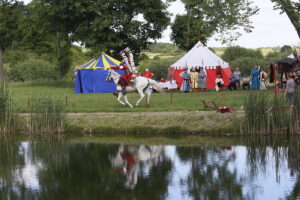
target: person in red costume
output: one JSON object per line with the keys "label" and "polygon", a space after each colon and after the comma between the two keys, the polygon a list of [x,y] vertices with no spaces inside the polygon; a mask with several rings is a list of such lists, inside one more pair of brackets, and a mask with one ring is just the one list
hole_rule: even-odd
{"label": "person in red costume", "polygon": [[140,75],[137,70],[136,72],[135,70],[134,75],[135,77],[139,77]]}
{"label": "person in red costume", "polygon": [[151,79],[152,78],[154,74],[153,73],[148,70],[150,69],[145,69],[145,71],[143,75],[145,77],[149,79]]}

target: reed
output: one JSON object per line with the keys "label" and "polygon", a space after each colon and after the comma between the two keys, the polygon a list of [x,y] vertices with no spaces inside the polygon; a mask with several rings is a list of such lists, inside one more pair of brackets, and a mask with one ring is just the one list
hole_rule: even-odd
{"label": "reed", "polygon": [[4,80],[0,81],[0,133],[10,133],[16,128],[17,124],[17,116],[14,112],[12,108],[12,101],[11,92],[11,88],[8,83]]}
{"label": "reed", "polygon": [[64,106],[63,101],[54,98],[48,97],[38,97],[32,99],[30,109],[31,109],[30,120],[29,132],[34,133],[58,133],[63,132],[65,123],[65,119]]}
{"label": "reed", "polygon": [[300,85],[297,85],[295,89],[295,93],[293,99],[293,103],[294,107],[293,108],[293,114],[295,117],[293,119],[293,123],[296,125],[294,125],[297,130],[300,130]]}
{"label": "reed", "polygon": [[251,91],[247,97],[244,104],[245,116],[245,124],[246,132],[253,134],[263,132],[265,132],[267,121],[268,123],[268,115],[267,111],[269,107],[268,96],[263,92]]}
{"label": "reed", "polygon": [[245,131],[250,134],[265,134],[269,133],[278,134],[293,134],[299,132],[299,127],[300,111],[299,106],[300,96],[299,92],[295,91],[294,101],[295,105],[294,108],[290,108],[286,105],[286,101],[284,96],[278,96],[272,97],[261,91],[256,91],[250,93],[246,99],[244,106],[245,110],[245,115],[243,128],[247,130]]}

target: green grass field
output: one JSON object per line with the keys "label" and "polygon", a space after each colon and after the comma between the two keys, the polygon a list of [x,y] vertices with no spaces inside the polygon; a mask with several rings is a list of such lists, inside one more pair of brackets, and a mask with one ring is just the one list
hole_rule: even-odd
{"label": "green grass field", "polygon": [[[56,97],[62,100],[65,104],[67,99],[66,111],[69,112],[131,112],[140,111],[147,112],[178,111],[189,111],[193,110],[197,111],[206,110],[213,110],[215,109],[204,108],[202,101],[206,101],[211,100],[216,102],[221,99],[219,106],[229,106],[239,110],[243,104],[246,97],[249,91],[242,91],[241,89],[236,91],[230,91],[226,90],[222,92],[215,92],[213,89],[206,92],[196,93],[192,93],[172,92],[172,104],[171,101],[171,93],[169,92],[152,94],[151,98],[150,107],[146,107],[145,101],[141,101],[141,105],[132,109],[122,105],[117,102],[116,97],[111,94],[74,94],[74,88],[66,88],[34,86],[24,86],[20,84],[12,84],[13,92],[13,101],[16,109],[20,112],[28,112],[29,108],[28,104],[32,98],[40,96]],[[128,94],[129,100],[133,106],[139,97],[137,93]],[[268,92],[271,96],[272,93],[271,88]]]}

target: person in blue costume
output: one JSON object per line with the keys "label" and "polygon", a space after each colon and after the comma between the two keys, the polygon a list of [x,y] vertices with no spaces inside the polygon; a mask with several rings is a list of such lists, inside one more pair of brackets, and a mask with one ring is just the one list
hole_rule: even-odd
{"label": "person in blue costume", "polygon": [[254,89],[259,89],[259,71],[257,66],[255,66],[254,69],[251,70],[252,80],[251,88]]}
{"label": "person in blue costume", "polygon": [[189,92],[190,90],[190,83],[191,79],[190,75],[187,71],[187,67],[186,69],[185,67],[184,72],[183,71],[180,75],[183,79],[183,81],[181,89],[183,92]]}

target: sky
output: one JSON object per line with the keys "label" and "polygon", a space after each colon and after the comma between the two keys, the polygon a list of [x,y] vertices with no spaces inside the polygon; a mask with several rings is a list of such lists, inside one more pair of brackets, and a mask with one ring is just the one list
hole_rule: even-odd
{"label": "sky", "polygon": [[[300,46],[300,41],[295,29],[288,18],[286,14],[280,15],[280,11],[276,10],[273,10],[273,3],[269,0],[254,0],[255,5],[257,5],[260,9],[259,14],[251,17],[252,24],[255,28],[253,29],[252,33],[246,33],[242,31],[242,36],[233,44],[248,48],[273,47],[284,46],[282,45]],[[171,22],[175,19],[176,14],[181,14],[185,13],[184,5],[178,0],[176,2],[172,3],[168,10],[169,12],[173,14]],[[169,26],[163,33],[163,37],[156,42],[160,42],[173,43],[170,39],[171,30]],[[208,41],[207,46],[212,47],[225,47],[229,45],[222,45],[213,38]],[[24,0],[25,4],[32,0]]]}

